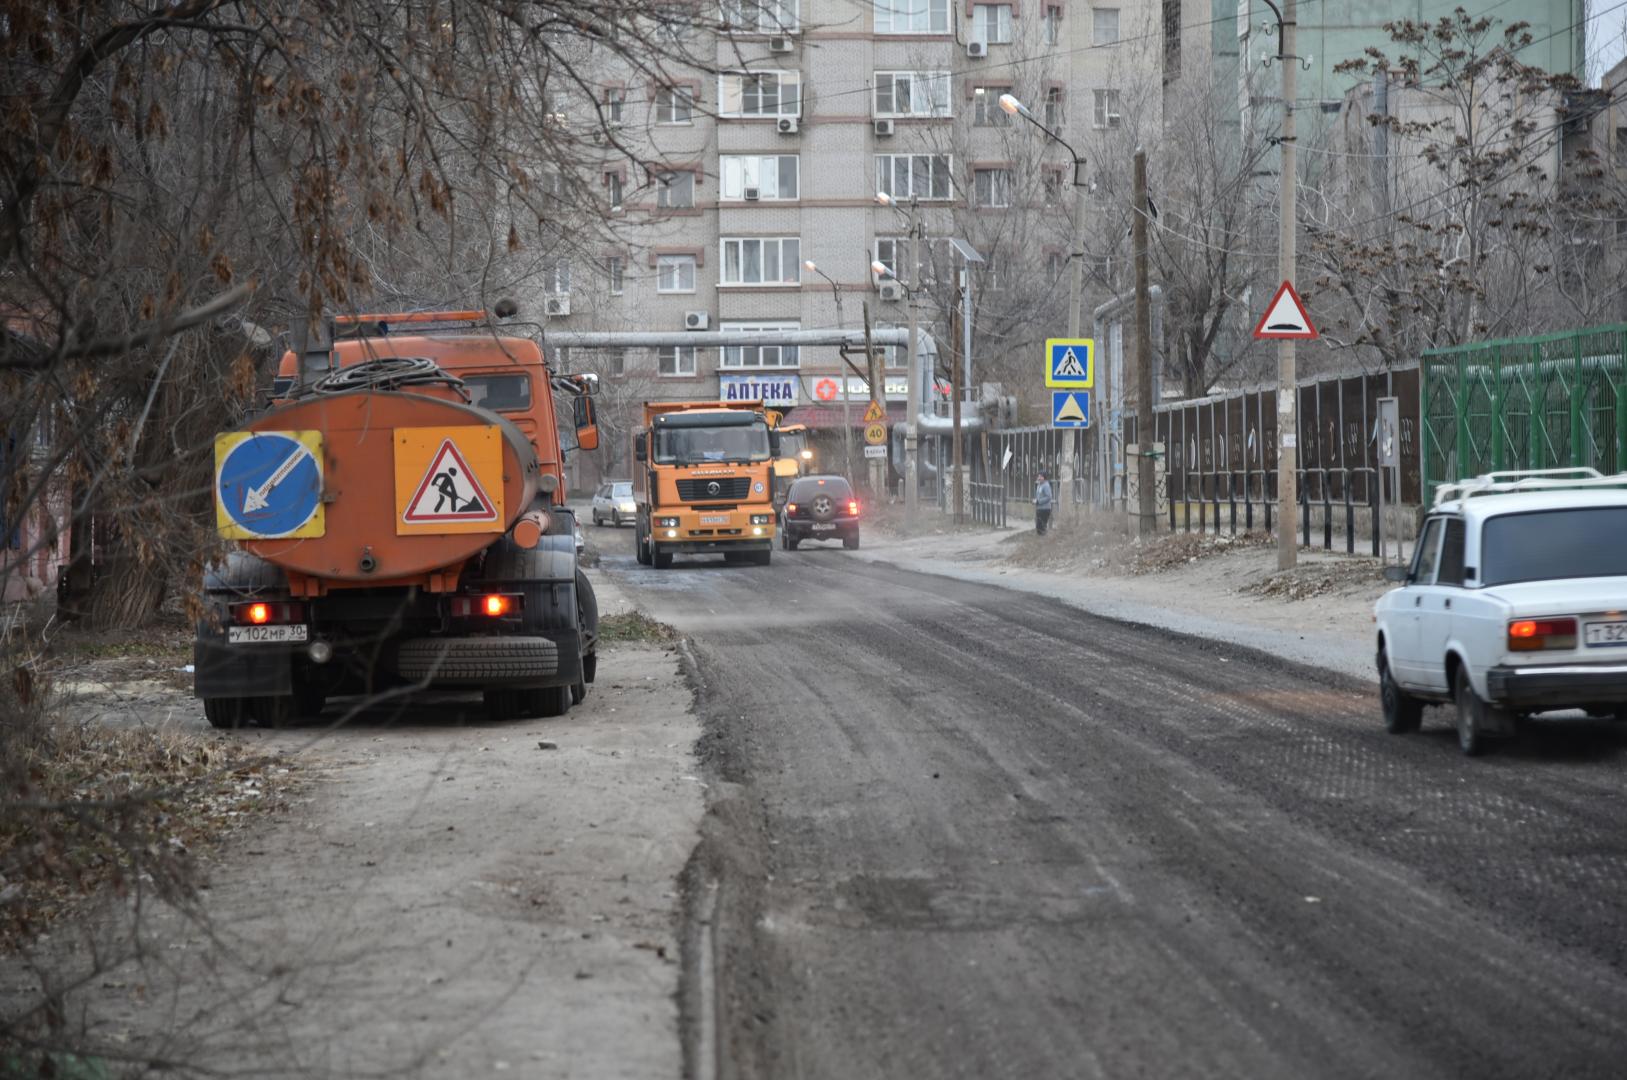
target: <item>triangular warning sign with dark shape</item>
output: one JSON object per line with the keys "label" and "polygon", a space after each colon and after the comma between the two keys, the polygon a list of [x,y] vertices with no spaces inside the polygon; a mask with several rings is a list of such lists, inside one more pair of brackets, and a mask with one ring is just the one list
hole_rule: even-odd
{"label": "triangular warning sign with dark shape", "polygon": [[1252,334],[1257,339],[1315,339],[1319,337],[1300,298],[1290,282],[1285,279]]}
{"label": "triangular warning sign with dark shape", "polygon": [[451,439],[446,439],[432,459],[430,465],[403,515],[403,521],[408,524],[428,524],[448,522],[496,522],[498,517],[495,505]]}
{"label": "triangular warning sign with dark shape", "polygon": [[1084,379],[1087,374],[1074,349],[1068,348],[1057,363],[1052,376],[1057,379]]}
{"label": "triangular warning sign with dark shape", "polygon": [[1087,418],[1078,401],[1076,395],[1068,394],[1054,416],[1056,421],[1086,422]]}
{"label": "triangular warning sign with dark shape", "polygon": [[863,422],[867,424],[882,422],[886,419],[886,415],[882,407],[879,402],[873,400],[870,404],[864,415]]}

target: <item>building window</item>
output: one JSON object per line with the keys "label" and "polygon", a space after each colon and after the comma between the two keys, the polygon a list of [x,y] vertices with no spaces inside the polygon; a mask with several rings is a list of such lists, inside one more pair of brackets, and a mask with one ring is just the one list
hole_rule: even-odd
{"label": "building window", "polygon": [[1119,91],[1110,89],[1098,89],[1093,92],[1094,98],[1094,124],[1097,128],[1118,127],[1121,120]]}
{"label": "building window", "polygon": [[986,168],[974,170],[974,206],[1001,208],[1010,206],[1011,185],[1010,170],[1003,168]]}
{"label": "building window", "polygon": [[971,40],[989,44],[1009,44],[1012,39],[1012,6],[1007,4],[974,4],[972,8],[973,14],[973,22]]}
{"label": "building window", "polygon": [[610,294],[614,296],[623,295],[625,280],[625,259],[621,256],[610,256],[607,260],[606,267]]}
{"label": "building window", "polygon": [[1013,92],[1010,86],[979,87],[974,95],[974,126],[1008,126],[1012,120],[1012,116],[999,106],[1000,96]]}
{"label": "building window", "polygon": [[1096,46],[1112,45],[1120,42],[1119,23],[1119,8],[1092,8],[1092,44]]}
{"label": "building window", "polygon": [[693,119],[693,90],[681,87],[663,87],[657,91],[655,103],[656,114],[655,119],[656,124],[691,124]]}
{"label": "building window", "polygon": [[1163,0],[1164,50],[1164,76],[1166,80],[1179,77],[1181,70],[1182,27],[1183,23],[1182,0]]}
{"label": "building window", "polygon": [[543,292],[553,295],[564,295],[570,293],[571,283],[571,266],[566,259],[547,260],[543,265],[542,274]]}
{"label": "building window", "polygon": [[624,88],[612,87],[604,89],[603,115],[604,121],[610,125],[620,125],[623,121],[623,111],[626,99],[626,92]]}
{"label": "building window", "polygon": [[[752,345],[748,346],[725,346],[720,351],[720,367],[727,369],[740,368],[794,368],[799,366],[799,349],[794,345]],[[722,332],[754,332],[788,330],[795,330],[799,328],[798,322],[784,323],[723,323],[720,328]]]}
{"label": "building window", "polygon": [[659,293],[693,293],[696,289],[696,257],[692,255],[658,255],[657,260],[657,289]]}
{"label": "building window", "polygon": [[719,115],[727,117],[771,117],[800,115],[800,74],[796,72],[727,73],[719,76]]}
{"label": "building window", "polygon": [[1062,8],[1053,6],[1045,9],[1043,21],[1043,39],[1045,44],[1051,46],[1059,44],[1061,37]]}
{"label": "building window", "polygon": [[982,286],[983,291],[1002,291],[1006,286],[1007,269],[1005,257],[999,251],[991,251],[985,255],[985,263],[981,270]]}
{"label": "building window", "polygon": [[1047,166],[1042,169],[1041,177],[1043,198],[1046,206],[1056,206],[1061,200],[1063,181],[1063,174],[1061,169]]}
{"label": "building window", "polygon": [[721,285],[794,285],[800,283],[801,264],[799,239],[795,237],[773,238],[726,238],[721,241],[722,255]]}
{"label": "building window", "polygon": [[795,155],[724,155],[720,160],[721,193],[724,199],[738,200],[752,198],[768,201],[797,199],[799,195],[799,158]]}
{"label": "building window", "polygon": [[1615,130],[1615,137],[1614,156],[1617,166],[1627,166],[1627,127],[1618,126]]}
{"label": "building window", "polygon": [[723,0],[721,7],[725,28],[733,31],[750,33],[781,34],[795,31],[799,27],[797,0]]}
{"label": "building window", "polygon": [[[911,285],[917,272],[910,240],[904,237],[881,237],[876,240],[875,259],[888,268],[889,276]],[[943,245],[944,240],[928,238],[921,252],[920,280],[923,285],[932,283],[935,279],[933,256],[933,244]]]}
{"label": "building window", "polygon": [[626,374],[626,350],[621,348],[608,349],[607,361],[608,373],[613,376],[621,376]]}
{"label": "building window", "polygon": [[665,208],[691,208],[694,204],[694,173],[686,170],[665,173],[657,176],[657,206]]}
{"label": "building window", "polygon": [[950,33],[949,0],[874,0],[875,30],[877,34],[946,34]]}
{"label": "building window", "polygon": [[1067,269],[1068,258],[1066,254],[1062,252],[1053,251],[1047,253],[1045,266],[1047,277],[1053,281],[1059,279]]}
{"label": "building window", "polygon": [[[884,367],[891,368],[898,368],[905,367],[907,363],[907,352],[904,346],[894,345],[876,346],[876,349],[883,354]],[[899,328],[892,324],[884,322],[879,322],[874,327],[879,330]]]}
{"label": "building window", "polygon": [[658,372],[661,376],[694,376],[696,372],[696,349],[691,346],[663,346],[657,348]]}
{"label": "building window", "polygon": [[605,173],[604,179],[608,192],[608,204],[613,209],[620,209],[623,203],[623,183],[620,173]]}
{"label": "building window", "polygon": [[950,72],[911,72],[883,71],[875,73],[875,116],[882,117],[937,116],[946,117],[950,115]]}
{"label": "building window", "polygon": [[944,200],[951,198],[951,158],[947,155],[923,154],[876,155],[876,178],[877,190],[897,199]]}
{"label": "building window", "polygon": [[1045,125],[1055,130],[1061,126],[1064,121],[1064,111],[1063,107],[1064,97],[1062,88],[1053,86],[1046,89],[1044,104],[1044,115]]}

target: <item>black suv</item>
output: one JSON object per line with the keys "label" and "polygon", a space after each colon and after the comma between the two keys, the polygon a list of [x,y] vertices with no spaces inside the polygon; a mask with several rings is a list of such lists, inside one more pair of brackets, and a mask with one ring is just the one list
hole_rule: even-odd
{"label": "black suv", "polygon": [[860,545],[859,520],[859,502],[847,480],[840,476],[804,476],[792,481],[781,517],[780,535],[782,547],[794,551],[803,539],[827,540],[840,537],[846,549],[857,549]]}

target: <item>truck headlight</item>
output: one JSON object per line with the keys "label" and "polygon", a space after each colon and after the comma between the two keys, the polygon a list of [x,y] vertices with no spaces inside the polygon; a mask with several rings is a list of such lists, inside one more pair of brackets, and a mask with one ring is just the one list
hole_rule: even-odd
{"label": "truck headlight", "polygon": [[676,528],[679,524],[679,519],[676,517],[665,517],[657,519],[657,525],[661,527],[670,528]]}
{"label": "truck headlight", "polygon": [[766,525],[771,523],[772,519],[772,515],[760,514],[753,514],[750,519],[751,525]]}

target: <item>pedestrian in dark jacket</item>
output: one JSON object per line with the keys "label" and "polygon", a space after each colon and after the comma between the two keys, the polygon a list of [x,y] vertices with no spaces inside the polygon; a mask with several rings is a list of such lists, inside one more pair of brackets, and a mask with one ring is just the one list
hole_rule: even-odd
{"label": "pedestrian in dark jacket", "polygon": [[1036,526],[1037,535],[1044,535],[1048,528],[1053,508],[1053,495],[1051,486],[1045,473],[1041,472],[1037,474],[1034,498]]}

